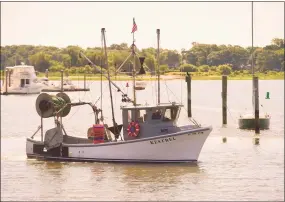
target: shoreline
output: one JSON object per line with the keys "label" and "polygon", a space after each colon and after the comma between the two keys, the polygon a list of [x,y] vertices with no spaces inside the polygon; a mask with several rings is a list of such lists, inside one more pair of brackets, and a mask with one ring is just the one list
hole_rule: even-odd
{"label": "shoreline", "polygon": [[[198,75],[192,75],[190,80],[222,80],[222,75],[202,75],[204,76]],[[259,78],[259,80],[284,80],[284,76],[282,75],[272,75],[268,76],[262,75],[257,75]],[[185,76],[179,75],[161,75],[160,78],[162,80],[185,80]],[[228,80],[252,80],[252,75],[247,75],[245,76],[228,76]],[[113,76],[110,78],[114,81],[128,81],[132,80],[132,77],[124,76]],[[157,76],[142,76],[144,77],[139,78],[141,77],[136,78],[136,81],[152,81],[157,80]],[[91,81],[89,80],[95,81],[99,81],[101,80],[101,76],[90,76],[86,75],[86,81]],[[69,79],[73,81],[78,81],[76,80],[84,81],[84,76],[75,76],[71,75],[70,74]],[[56,81],[56,80],[60,81],[62,77],[58,76],[48,76],[49,80]],[[40,79],[45,78],[44,76],[39,76],[36,78]],[[1,76],[1,80],[5,80],[5,77]],[[104,76],[102,80],[106,81],[107,80]]]}
{"label": "shoreline", "polygon": [[[192,75],[190,80],[222,80],[222,76],[221,75],[209,76],[200,76]],[[185,76],[173,75],[161,75],[160,78],[162,80],[185,80]],[[284,76],[258,76],[260,81],[261,80],[284,80]],[[232,77],[233,76],[228,76],[228,80],[252,80],[252,76],[250,74],[249,76],[245,76],[239,77],[238,76]],[[132,80],[132,77],[120,76],[114,77],[114,76],[110,78],[114,81],[127,81]],[[145,76],[141,78],[136,78],[136,81],[152,81],[157,80],[157,76]],[[98,76],[86,76],[86,80],[100,81],[102,77]],[[83,81],[85,77],[81,76],[69,76],[70,81],[71,80],[79,80]],[[56,76],[53,76],[49,77],[49,80],[61,80],[61,77]],[[103,82],[104,81],[108,80],[104,77],[103,78]],[[38,77],[40,79],[45,77]]]}

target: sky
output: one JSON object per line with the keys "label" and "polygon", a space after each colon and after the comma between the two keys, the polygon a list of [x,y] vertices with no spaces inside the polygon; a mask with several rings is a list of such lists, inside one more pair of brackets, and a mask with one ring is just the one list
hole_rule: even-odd
{"label": "sky", "polygon": [[[135,33],[136,44],[138,48],[156,47],[156,29],[160,29],[160,44],[161,48],[181,50],[182,48],[187,49],[192,47],[191,43],[195,42],[209,44],[226,44],[239,45],[244,47],[251,46],[252,41],[251,38],[252,33],[251,26],[251,2],[1,2],[1,45],[41,45],[61,47],[65,47],[69,45],[77,45],[83,48],[90,47],[101,47],[101,29],[103,26],[106,30],[106,35],[107,45],[125,43],[132,44],[132,38],[131,30],[134,17],[139,30]],[[284,38],[284,2],[254,2],[254,46],[264,46],[271,43],[272,38]]]}

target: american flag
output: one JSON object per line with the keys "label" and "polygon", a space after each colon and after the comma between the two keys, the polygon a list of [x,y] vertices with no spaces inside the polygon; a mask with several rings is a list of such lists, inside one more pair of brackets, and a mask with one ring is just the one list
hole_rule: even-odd
{"label": "american flag", "polygon": [[133,17],[133,25],[132,32],[130,33],[135,33],[133,32],[137,31],[137,26],[135,22],[135,19]]}

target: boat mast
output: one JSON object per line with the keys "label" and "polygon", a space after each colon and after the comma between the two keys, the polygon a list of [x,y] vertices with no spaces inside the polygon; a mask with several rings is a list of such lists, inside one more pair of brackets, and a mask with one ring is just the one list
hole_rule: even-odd
{"label": "boat mast", "polygon": [[[103,103],[102,105],[103,101],[102,103],[103,95],[103,69],[102,71],[103,67],[103,51],[104,47],[103,40],[103,36],[101,33],[101,49],[102,47],[101,51],[100,64],[101,70],[101,74],[100,89],[101,94],[100,96],[101,104],[100,102],[100,107],[102,111],[101,110],[101,115],[100,119],[102,123],[104,121],[103,114]],[[98,122],[99,124],[99,120],[98,118]],[[102,33],[102,30],[101,31]]]}
{"label": "boat mast", "polygon": [[102,28],[101,31],[103,38],[104,46],[105,56],[105,60],[107,72],[109,86],[110,98],[111,103],[112,117],[113,124],[114,130],[114,134],[117,135],[117,125],[115,120],[114,111],[113,103],[112,92],[110,78],[110,71],[108,63],[107,52],[106,45],[105,32],[105,28]]}
{"label": "boat mast", "polygon": [[160,29],[157,29],[157,67],[158,83],[158,106],[160,103],[160,59],[159,55],[160,57],[159,53],[160,53],[159,47],[160,43],[159,45],[160,39]]}
{"label": "boat mast", "polygon": [[135,57],[135,43],[134,45],[135,40],[134,36],[134,32],[132,32],[133,36],[132,52],[133,58],[133,73],[132,71],[133,75],[133,105],[136,106],[136,95],[135,84],[136,68],[135,62],[136,64]]}

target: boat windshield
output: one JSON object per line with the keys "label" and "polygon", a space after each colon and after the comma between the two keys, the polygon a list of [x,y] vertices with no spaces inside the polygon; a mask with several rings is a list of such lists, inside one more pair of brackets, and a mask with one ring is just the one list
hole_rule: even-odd
{"label": "boat windshield", "polygon": [[174,121],[176,119],[178,112],[178,107],[170,107],[166,108],[163,118],[163,121]]}

